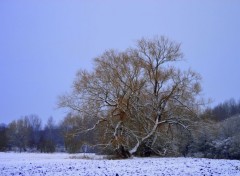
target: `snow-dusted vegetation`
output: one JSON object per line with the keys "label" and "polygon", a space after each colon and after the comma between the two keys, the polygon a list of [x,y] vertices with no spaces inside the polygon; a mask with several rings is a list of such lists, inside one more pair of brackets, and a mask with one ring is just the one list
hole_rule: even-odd
{"label": "snow-dusted vegetation", "polygon": [[134,158],[122,160],[108,160],[103,158],[102,156],[77,154],[61,154],[57,153],[53,154],[27,153],[0,153],[0,176],[20,175],[29,176],[39,175],[37,176],[46,175],[52,176],[55,175],[72,175],[70,176],[79,175],[87,176],[97,175],[118,176],[129,175],[147,175],[151,176],[158,175],[179,175],[192,175],[196,176],[205,175],[240,175],[240,161],[234,160],[217,160],[207,159],[185,158]]}

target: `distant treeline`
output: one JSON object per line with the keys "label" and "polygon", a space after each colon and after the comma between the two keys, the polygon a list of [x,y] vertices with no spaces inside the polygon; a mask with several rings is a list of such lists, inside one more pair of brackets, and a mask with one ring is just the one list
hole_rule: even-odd
{"label": "distant treeline", "polygon": [[240,114],[240,99],[238,102],[234,99],[231,99],[229,100],[219,104],[213,108],[208,108],[204,111],[203,115],[208,116],[206,117],[216,121],[222,121],[237,114]]}
{"label": "distant treeline", "polygon": [[52,117],[49,118],[47,123],[44,128],[43,126],[42,128],[42,122],[40,118],[36,115],[29,115],[13,121],[10,124],[6,125],[1,124],[0,131],[1,135],[0,146],[0,150],[3,151],[20,151],[18,152],[29,151],[51,152],[55,152],[56,148],[57,145],[63,146],[64,143],[59,126],[55,125]]}
{"label": "distant treeline", "polygon": [[[7,125],[3,124],[0,125],[0,151],[17,151],[22,152],[26,151],[31,152],[67,152],[71,153],[82,152],[99,152],[109,154],[111,154],[111,151],[107,149],[100,149],[94,144],[99,144],[102,136],[101,131],[84,131],[84,129],[90,129],[95,122],[94,118],[87,119],[69,113],[59,124],[54,123],[54,120],[51,116],[44,127],[42,124],[41,118],[36,115],[29,115],[13,121]],[[239,148],[240,144],[240,101],[236,102],[233,98],[212,108],[207,108],[200,116],[193,131],[190,133],[183,132],[182,134],[179,133],[172,137],[169,143],[167,156],[187,156],[198,157],[217,158],[240,159],[240,152]]]}
{"label": "distant treeline", "polygon": [[48,120],[47,123],[43,128],[41,118],[36,115],[29,115],[13,121],[7,125],[5,124],[0,124],[0,151],[6,151],[29,152],[44,152],[48,153],[57,152],[65,152],[74,153],[84,151],[88,151],[89,152],[93,150],[89,147],[87,149],[83,142],[87,142],[92,141],[93,138],[91,133],[79,135],[81,134],[73,134],[72,132],[81,128],[84,119],[78,117],[72,121],[74,119],[70,117],[70,114],[68,114],[63,121],[58,124],[55,123],[53,118],[51,116]]}

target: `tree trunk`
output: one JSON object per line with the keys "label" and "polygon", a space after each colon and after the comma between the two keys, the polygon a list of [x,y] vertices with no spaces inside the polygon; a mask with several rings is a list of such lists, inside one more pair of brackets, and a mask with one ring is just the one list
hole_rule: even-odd
{"label": "tree trunk", "polygon": [[126,149],[125,150],[124,146],[120,145],[121,146],[117,149],[116,150],[117,156],[121,158],[125,158],[123,159],[127,158],[130,158],[131,157],[131,153]]}

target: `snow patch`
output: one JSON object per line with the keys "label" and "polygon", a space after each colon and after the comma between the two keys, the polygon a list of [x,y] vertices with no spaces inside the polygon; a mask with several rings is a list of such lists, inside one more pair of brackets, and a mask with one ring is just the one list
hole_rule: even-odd
{"label": "snow patch", "polygon": [[120,175],[118,176],[138,175],[155,176],[164,175],[175,176],[186,175],[190,176],[213,175],[228,175],[235,176],[240,175],[240,161],[234,160],[217,160],[207,159],[185,158],[137,158],[121,160],[110,160],[102,159],[105,157],[92,154],[73,154],[59,153],[51,154],[29,153],[0,153],[0,175],[3,176],[17,175],[32,176],[36,175],[41,176],[54,176],[69,175],[73,176],[78,175],[90,175],[103,176],[101,175],[113,176]]}

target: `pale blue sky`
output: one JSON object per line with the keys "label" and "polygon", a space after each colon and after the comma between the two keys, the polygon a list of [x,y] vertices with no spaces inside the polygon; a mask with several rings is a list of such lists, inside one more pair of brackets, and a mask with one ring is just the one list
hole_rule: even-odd
{"label": "pale blue sky", "polygon": [[165,35],[171,39],[182,43],[182,51],[184,52],[186,61],[183,63],[186,67],[190,67],[202,75],[203,94],[205,98],[212,98],[215,104],[231,98],[240,99],[240,93],[240,9],[240,0],[203,0],[199,1],[183,0],[98,0],[28,0],[0,0],[0,7],[0,122],[8,123],[22,116],[30,114],[37,114],[43,119],[53,116],[56,121],[63,119],[65,114],[63,110],[56,109],[57,97],[62,94],[69,91],[77,70],[81,68],[91,69],[92,59],[102,53],[107,49],[113,48],[121,50],[134,45],[135,41],[143,37],[152,37],[156,35]]}

